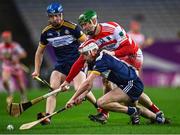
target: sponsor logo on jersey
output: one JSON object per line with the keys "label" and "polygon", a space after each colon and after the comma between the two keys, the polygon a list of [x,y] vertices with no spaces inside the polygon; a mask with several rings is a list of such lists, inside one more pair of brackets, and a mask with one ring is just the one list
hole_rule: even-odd
{"label": "sponsor logo on jersey", "polygon": [[69,45],[70,44],[74,41],[75,41],[75,38],[71,35],[65,35],[63,36],[51,38],[46,39],[50,42],[48,43],[54,47],[57,47]]}

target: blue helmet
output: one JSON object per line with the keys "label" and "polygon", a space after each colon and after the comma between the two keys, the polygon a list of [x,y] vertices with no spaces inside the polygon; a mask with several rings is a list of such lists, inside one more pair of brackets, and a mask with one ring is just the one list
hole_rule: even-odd
{"label": "blue helmet", "polygon": [[47,10],[47,14],[53,15],[62,13],[63,12],[63,8],[61,4],[59,3],[50,3],[52,4],[48,5]]}

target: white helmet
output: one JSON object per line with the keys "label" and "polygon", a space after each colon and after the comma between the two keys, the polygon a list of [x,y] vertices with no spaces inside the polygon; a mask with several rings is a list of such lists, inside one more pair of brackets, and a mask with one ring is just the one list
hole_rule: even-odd
{"label": "white helmet", "polygon": [[91,39],[87,40],[83,43],[80,45],[79,50],[80,53],[84,53],[89,52],[95,49],[99,49],[98,45],[97,45],[95,40],[94,39]]}

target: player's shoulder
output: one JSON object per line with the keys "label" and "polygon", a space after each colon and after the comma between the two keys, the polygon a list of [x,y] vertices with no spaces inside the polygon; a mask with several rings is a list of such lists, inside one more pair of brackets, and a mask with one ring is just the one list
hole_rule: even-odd
{"label": "player's shoulder", "polygon": [[108,26],[114,28],[118,26],[119,26],[119,24],[115,22],[111,22],[113,21],[109,22],[101,23],[102,26]]}
{"label": "player's shoulder", "polygon": [[14,41],[11,43],[11,49],[19,48],[20,46],[20,44],[18,42]]}
{"label": "player's shoulder", "polygon": [[43,29],[41,33],[43,34],[44,33],[48,31],[54,27],[50,24],[48,25],[46,25]]}
{"label": "player's shoulder", "polygon": [[105,32],[109,32],[114,33],[114,31],[118,28],[119,24],[115,22],[106,22],[104,23],[100,23],[102,27],[102,31]]}
{"label": "player's shoulder", "polygon": [[116,22],[110,21],[112,22],[107,22],[108,24],[115,27],[119,26],[120,25]]}
{"label": "player's shoulder", "polygon": [[75,30],[77,26],[78,25],[70,21],[64,20],[63,24],[61,25],[63,26],[73,30]]}

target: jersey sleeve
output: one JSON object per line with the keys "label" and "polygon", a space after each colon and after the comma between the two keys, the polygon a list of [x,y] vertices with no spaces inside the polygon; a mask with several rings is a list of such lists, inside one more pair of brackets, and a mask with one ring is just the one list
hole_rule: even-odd
{"label": "jersey sleeve", "polygon": [[122,28],[118,25],[115,30],[114,32],[114,36],[117,41],[116,45],[117,43],[119,47],[113,52],[115,52],[115,56],[118,57],[123,57],[128,55],[133,54],[135,53],[137,49],[134,48],[133,41],[130,39],[128,37],[124,29]]}
{"label": "jersey sleeve", "polygon": [[21,47],[19,43],[15,43],[16,45],[16,50],[18,54],[21,54],[25,52],[25,50]]}
{"label": "jersey sleeve", "polygon": [[77,24],[76,27],[74,31],[74,36],[77,40],[78,39],[84,34],[81,29]]}
{"label": "jersey sleeve", "polygon": [[47,45],[47,43],[48,45],[47,36],[46,32],[42,32],[44,33],[41,33],[39,44],[42,45]]}
{"label": "jersey sleeve", "polygon": [[117,25],[114,31],[114,35],[113,33],[115,39],[117,40],[117,44],[121,45],[122,43],[123,45],[123,41],[124,43],[127,39],[128,41],[127,35],[124,29],[118,25],[118,27]]}

